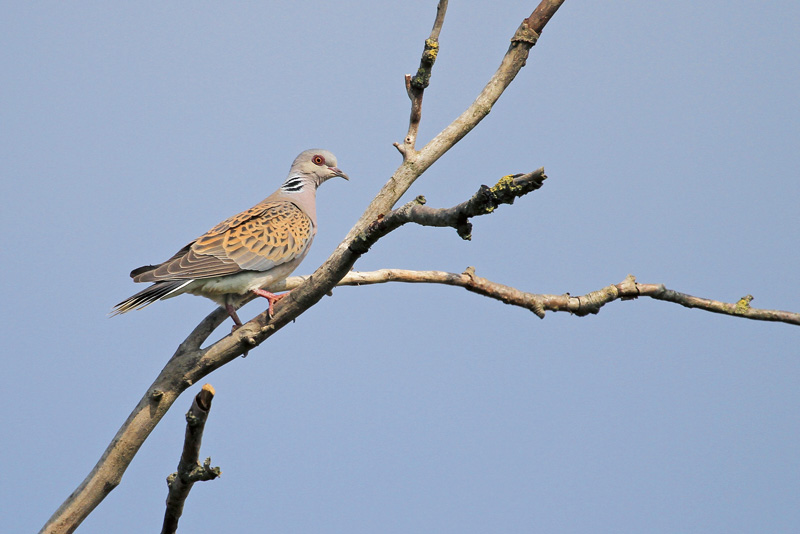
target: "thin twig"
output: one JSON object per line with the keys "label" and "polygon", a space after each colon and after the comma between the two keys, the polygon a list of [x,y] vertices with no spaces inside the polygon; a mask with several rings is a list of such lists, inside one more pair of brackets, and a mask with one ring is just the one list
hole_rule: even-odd
{"label": "thin twig", "polygon": [[448,3],[448,0],[440,0],[437,6],[437,13],[429,38],[432,39],[438,40],[444,21]]}
{"label": "thin twig", "polygon": [[162,530],[162,534],[174,534],[177,530],[178,522],[182,514],[185,502],[195,482],[212,480],[221,475],[220,467],[210,467],[210,457],[201,465],[198,460],[204,428],[215,392],[213,387],[206,383],[195,397],[191,406],[186,415],[187,424],[182,454],[179,462],[177,471],[167,477],[168,491],[165,514]]}
{"label": "thin twig", "polygon": [[429,85],[433,67],[439,51],[439,35],[441,31],[446,13],[448,0],[440,0],[437,6],[437,13],[431,33],[425,43],[417,73],[413,77],[409,74],[405,75],[405,84],[407,93],[411,102],[411,108],[408,132],[402,144],[397,143],[393,144],[406,160],[414,154],[421,116],[421,111],[424,91]]}

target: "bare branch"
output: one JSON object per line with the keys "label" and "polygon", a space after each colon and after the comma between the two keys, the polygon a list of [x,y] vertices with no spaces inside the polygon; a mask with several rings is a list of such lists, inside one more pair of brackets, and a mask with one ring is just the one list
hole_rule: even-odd
{"label": "bare branch", "polygon": [[564,2],[566,0],[543,0],[537,7],[531,15],[531,16],[523,21],[523,24],[538,35],[541,34],[545,26]]}
{"label": "bare branch", "polygon": [[421,196],[373,222],[351,245],[351,250],[364,254],[372,244],[385,235],[405,224],[411,222],[424,226],[449,227],[455,228],[462,239],[471,240],[471,217],[492,213],[500,204],[512,204],[515,199],[540,188],[547,177],[544,173],[545,169],[541,168],[533,172],[525,174],[508,175],[500,179],[494,187],[490,188],[484,185],[468,200],[449,209],[436,209],[425,206],[425,198]]}
{"label": "bare branch", "polygon": [[429,86],[433,66],[437,57],[439,48],[438,38],[444,22],[448,0],[440,0],[437,6],[437,15],[430,36],[426,40],[419,67],[415,76],[405,75],[406,90],[411,101],[411,109],[408,132],[402,145],[394,142],[395,147],[401,152],[405,160],[414,153],[419,126],[421,119],[421,110],[424,91]]}
{"label": "bare branch", "polygon": [[198,481],[212,480],[220,476],[221,472],[219,467],[210,468],[210,457],[201,466],[198,460],[204,427],[215,392],[213,387],[209,384],[205,384],[201,390],[195,397],[189,411],[186,415],[187,424],[183,449],[177,472],[173,473],[167,477],[168,491],[165,515],[161,534],[171,534],[177,531],[178,522],[182,514],[185,502],[194,483]]}
{"label": "bare branch", "polygon": [[437,15],[434,22],[429,38],[434,40],[438,40],[444,21],[445,16],[448,3],[448,0],[440,0],[437,6]]}
{"label": "bare branch", "polygon": [[218,327],[230,316],[224,308],[218,308],[201,321],[184,341],[180,345],[176,354],[182,354],[199,350],[201,346],[213,332]]}
{"label": "bare branch", "polygon": [[[474,267],[469,267],[461,274],[439,271],[417,271],[397,269],[384,269],[368,272],[351,271],[339,282],[338,286],[358,286],[392,282],[413,283],[431,283],[462,287],[472,292],[532,311],[542,319],[545,315],[545,311],[568,312],[578,316],[597,314],[602,306],[616,300],[633,300],[639,297],[648,297],[710,312],[724,314],[753,320],[779,322],[800,326],[800,313],[785,311],[752,308],[749,304],[754,298],[749,294],[733,304],[694,296],[668,289],[662,284],[647,284],[637,283],[631,274],[624,281],[581,296],[573,296],[568,293],[558,295],[529,293],[476,276]],[[308,277],[293,276],[286,279],[276,291],[291,290],[306,281]]]}
{"label": "bare branch", "polygon": [[740,317],[754,320],[780,322],[796,325],[800,325],[800,313],[786,311],[752,308],[749,303],[753,300],[753,295],[746,295],[733,304],[694,296],[667,289],[663,285],[647,284],[637,284],[637,290],[640,296],[646,296],[659,300],[676,303],[688,308],[696,308],[711,312]]}
{"label": "bare branch", "polygon": [[[356,286],[392,282],[415,283],[434,283],[461,287],[478,294],[499,300],[508,304],[528,309],[541,318],[544,318],[545,309],[540,295],[523,292],[512,287],[487,280],[476,276],[474,268],[470,267],[464,272],[459,274],[440,271],[414,271],[395,269],[386,269],[370,272],[350,272],[338,285],[345,286]],[[299,277],[290,277],[285,282],[288,287],[300,282]]]}

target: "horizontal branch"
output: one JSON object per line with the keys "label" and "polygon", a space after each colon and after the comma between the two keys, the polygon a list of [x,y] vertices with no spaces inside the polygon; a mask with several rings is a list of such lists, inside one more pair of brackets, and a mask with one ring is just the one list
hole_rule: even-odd
{"label": "horizontal branch", "polygon": [[489,214],[503,204],[513,204],[514,200],[540,188],[546,178],[543,167],[530,173],[504,176],[491,188],[483,184],[470,199],[451,208],[432,208],[425,205],[426,199],[421,196],[399,208],[373,221],[362,234],[356,237],[350,247],[351,251],[361,254],[365,253],[374,242],[396,229],[407,223],[414,223],[424,226],[455,228],[459,236],[466,240],[471,240],[472,227],[469,218]]}
{"label": "horizontal branch", "polygon": [[[637,283],[631,274],[624,281],[581,296],[574,296],[567,293],[560,295],[530,293],[477,276],[474,269],[470,267],[461,274],[439,271],[417,271],[397,269],[385,269],[368,272],[350,272],[339,282],[338,286],[357,286],[392,282],[413,283],[431,283],[462,287],[472,292],[532,311],[542,319],[546,311],[571,313],[578,316],[597,314],[603,306],[616,300],[631,300],[641,297],[647,297],[701,310],[754,320],[780,322],[800,326],[800,313],[786,311],[752,308],[749,303],[754,299],[749,294],[735,303],[729,303],[694,296],[668,289],[662,284],[647,284]],[[273,289],[277,291],[291,290],[303,283],[308,277],[292,276]]]}

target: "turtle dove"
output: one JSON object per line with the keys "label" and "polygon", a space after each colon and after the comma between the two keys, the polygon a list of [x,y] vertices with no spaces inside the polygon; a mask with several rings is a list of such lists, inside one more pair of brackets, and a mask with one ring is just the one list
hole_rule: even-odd
{"label": "turtle dove", "polygon": [[303,152],[294,160],[287,178],[279,189],[255,206],[220,223],[203,235],[185,246],[169,259],[161,264],[144,266],[133,270],[130,275],[135,282],[153,282],[150,286],[113,307],[112,316],[143,308],[157,301],[186,293],[207,297],[225,308],[237,327],[242,325],[234,306],[249,292],[268,299],[270,317],[275,303],[288,294],[276,295],[268,291],[271,286],[287,278],[302,261],[307,254],[317,229],[316,210],[316,190],[325,181],[336,176],[349,179],[347,175],[338,168],[335,156],[327,150],[311,149]]}

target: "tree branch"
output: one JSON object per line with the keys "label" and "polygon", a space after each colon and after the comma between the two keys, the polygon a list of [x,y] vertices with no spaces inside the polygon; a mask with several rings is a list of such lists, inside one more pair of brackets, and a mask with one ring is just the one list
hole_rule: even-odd
{"label": "tree branch", "polygon": [[541,168],[533,172],[525,174],[508,175],[500,179],[493,188],[484,185],[468,200],[449,209],[436,209],[425,206],[426,201],[424,197],[420,196],[400,208],[396,209],[372,222],[366,230],[354,240],[350,249],[360,254],[367,252],[372,244],[390,232],[410,222],[425,226],[444,227],[454,227],[461,238],[470,241],[472,226],[469,218],[492,213],[500,204],[513,204],[515,199],[540,188],[548,177],[543,173],[545,169]]}
{"label": "tree branch", "polygon": [[[417,271],[397,269],[384,269],[368,272],[351,271],[339,282],[338,286],[359,286],[392,282],[441,284],[465,288],[474,293],[529,310],[541,318],[545,317],[546,311],[571,313],[578,316],[597,314],[604,305],[617,300],[633,300],[639,297],[647,297],[701,310],[754,320],[800,325],[800,313],[785,311],[752,308],[749,304],[753,299],[752,295],[747,295],[735,303],[728,303],[694,296],[668,289],[662,284],[644,284],[636,282],[631,274],[621,283],[608,286],[581,296],[573,296],[568,293],[558,295],[530,293],[476,276],[474,267],[469,267],[461,274],[439,271]],[[306,281],[308,277],[295,276],[287,278],[275,291],[292,290]]]}
{"label": "tree branch", "polygon": [[363,253],[350,248],[372,222],[389,212],[419,176],[481,121],[524,65],[530,49],[546,24],[564,1],[543,0],[534,12],[518,29],[498,69],[473,104],[460,116],[419,151],[405,155],[404,160],[333,253],[307,280],[276,305],[274,318],[270,319],[266,311],[254,318],[236,331],[206,348],[199,347],[225,318],[222,311],[216,310],[204,319],[180,346],[123,424],[91,472],[51,517],[41,532],[52,533],[73,532],[95,507],[119,484],[122,476],[144,441],[183,391],[215,370],[263,342],[320,300],[348,273]]}
{"label": "tree branch", "polygon": [[206,383],[195,397],[189,410],[186,415],[187,424],[183,449],[176,472],[167,477],[168,491],[165,514],[162,530],[162,534],[171,534],[177,532],[178,522],[182,514],[185,502],[194,483],[198,481],[212,480],[220,476],[221,472],[219,467],[210,468],[211,457],[206,459],[202,466],[199,462],[199,453],[205,424],[215,392],[213,387]]}
{"label": "tree branch", "polygon": [[407,134],[402,145],[396,142],[392,144],[398,149],[405,159],[415,152],[415,147],[421,116],[421,112],[424,90],[428,87],[432,73],[432,68],[438,55],[439,45],[438,38],[443,25],[449,0],[439,0],[437,7],[437,14],[430,35],[426,40],[419,67],[415,76],[405,75],[406,90],[411,102],[411,109]]}

